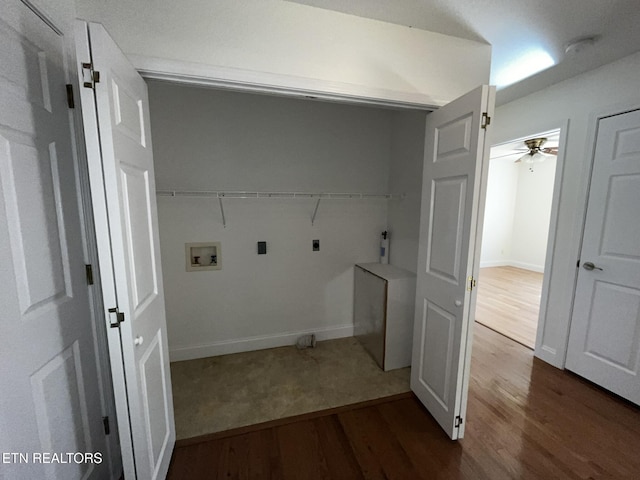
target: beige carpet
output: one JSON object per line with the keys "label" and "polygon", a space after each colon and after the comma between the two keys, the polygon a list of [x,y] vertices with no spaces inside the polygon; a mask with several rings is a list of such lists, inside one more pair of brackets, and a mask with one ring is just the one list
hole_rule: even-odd
{"label": "beige carpet", "polygon": [[409,367],[384,373],[354,337],[318,342],[316,349],[298,350],[293,346],[171,363],[171,370],[177,438],[182,439],[276,419],[383,397],[409,391]]}

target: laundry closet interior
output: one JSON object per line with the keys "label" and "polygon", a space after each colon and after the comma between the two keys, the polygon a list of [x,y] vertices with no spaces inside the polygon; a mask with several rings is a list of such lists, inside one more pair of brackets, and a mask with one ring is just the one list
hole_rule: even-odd
{"label": "laundry closet interior", "polygon": [[172,362],[295,344],[299,336],[314,333],[318,341],[354,336],[354,265],[380,261],[380,232],[389,231],[391,265],[416,273],[426,111],[331,102],[308,98],[259,94],[147,80],[149,97],[169,347]]}

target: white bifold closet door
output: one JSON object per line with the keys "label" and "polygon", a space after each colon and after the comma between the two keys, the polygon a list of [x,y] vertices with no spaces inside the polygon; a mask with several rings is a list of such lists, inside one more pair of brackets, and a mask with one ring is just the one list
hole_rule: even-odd
{"label": "white bifold closet door", "polygon": [[488,123],[493,111],[495,92],[494,87],[483,86],[433,112],[427,116],[418,263],[411,377],[411,388],[425,406],[452,439],[462,438],[464,431],[476,292],[474,282],[479,270],[480,248],[488,168],[489,143],[486,137]]}
{"label": "white bifold closet door", "polygon": [[[4,456],[0,467],[0,479],[96,479],[109,477],[109,462],[106,438],[103,429],[98,376],[83,244],[83,231],[73,146],[72,119],[67,102],[65,85],[70,83],[64,26],[43,19],[44,15],[17,0],[4,0],[0,6],[0,209],[0,449]],[[102,461],[76,463],[75,457],[67,457],[76,453],[99,454]],[[40,461],[46,454],[51,463]]]}
{"label": "white bifold closet door", "polygon": [[165,478],[175,441],[175,432],[158,230],[154,175],[146,84],[101,25],[93,23],[78,22],[76,32],[82,105],[93,208],[106,316],[109,324],[108,336],[120,437],[126,478],[150,479]]}

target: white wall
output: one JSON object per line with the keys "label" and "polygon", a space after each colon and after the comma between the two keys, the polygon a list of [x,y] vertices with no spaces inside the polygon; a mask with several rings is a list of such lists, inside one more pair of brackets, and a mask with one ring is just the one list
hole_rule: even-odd
{"label": "white wall", "polygon": [[419,236],[424,148],[424,139],[426,114],[418,112],[396,112],[392,121],[391,140],[391,159],[389,181],[389,191],[394,194],[405,194],[403,200],[395,199],[389,202],[388,226],[390,237],[389,260],[391,264],[410,271],[416,273],[417,269],[418,243]]}
{"label": "white wall", "polygon": [[493,125],[492,142],[496,144],[523,137],[532,132],[540,132],[562,127],[568,122],[568,129],[560,137],[566,136],[566,146],[564,166],[562,176],[556,236],[552,256],[553,265],[545,277],[549,284],[549,295],[543,308],[546,312],[545,320],[538,329],[536,355],[557,366],[564,366],[576,272],[576,263],[579,253],[588,175],[591,161],[594,138],[595,114],[607,110],[610,114],[640,104],[640,91],[637,86],[640,75],[640,52],[497,108]]}
{"label": "white wall", "polygon": [[517,192],[513,221],[513,230],[511,240],[511,264],[518,267],[539,272],[544,271],[552,203],[556,164],[556,158],[550,158],[539,164],[534,164],[532,172],[527,164],[521,164],[517,166],[519,173],[518,177]]}
{"label": "white wall", "polygon": [[[323,338],[352,335],[353,264],[378,260],[379,233],[387,227],[387,200],[322,200],[314,226],[310,226],[315,200],[231,199],[224,200],[227,228],[223,228],[217,199],[159,197],[158,206],[170,349],[173,360],[205,356],[294,343],[298,335],[311,330]],[[199,190],[312,191],[387,193],[393,111],[180,86],[150,81],[149,89],[152,132],[158,189]],[[184,246],[185,242],[221,241],[222,271],[185,272]],[[267,241],[268,255],[257,255],[256,241]],[[320,252],[312,252],[312,239],[320,239]]]}
{"label": "white wall", "polygon": [[[149,57],[184,62],[188,65],[223,67],[221,75],[246,77],[252,73],[268,73],[268,83],[284,85],[317,86],[324,90],[361,92],[387,98],[411,99],[430,105],[444,104],[489,80],[491,46],[416,29],[279,0],[157,0],[152,3],[135,0],[108,2],[102,0],[76,1],[78,12],[82,18],[103,23],[125,53],[136,58]],[[251,78],[260,83],[260,75]]]}
{"label": "white wall", "polygon": [[490,160],[487,187],[481,256],[481,267],[488,267],[509,265],[511,260],[511,248],[519,171],[518,166],[509,160],[497,159]]}
{"label": "white wall", "polygon": [[535,164],[532,172],[527,164],[517,164],[511,159],[494,159],[490,161],[481,258],[481,267],[488,267],[509,265],[539,272],[544,272],[556,163],[556,158],[550,158],[541,163]]}

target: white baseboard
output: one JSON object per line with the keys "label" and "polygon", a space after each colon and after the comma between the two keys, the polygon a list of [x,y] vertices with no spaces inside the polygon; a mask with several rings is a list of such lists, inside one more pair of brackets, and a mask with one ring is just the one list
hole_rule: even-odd
{"label": "white baseboard", "polygon": [[507,261],[500,260],[498,261],[485,261],[480,263],[480,268],[486,268],[495,267],[508,266],[511,264]]}
{"label": "white baseboard", "polygon": [[536,272],[543,273],[544,271],[544,266],[536,265],[522,262],[514,261],[510,261],[509,264],[511,266]]}
{"label": "white baseboard", "polygon": [[480,268],[485,268],[506,266],[510,266],[523,269],[541,273],[545,272],[544,271],[544,266],[536,265],[517,261],[509,260],[504,260],[502,261],[488,261],[480,263]]}
{"label": "white baseboard", "polygon": [[250,351],[293,345],[300,336],[313,333],[318,341],[354,336],[354,324],[347,324],[315,329],[243,338],[227,340],[205,344],[191,346],[170,348],[170,362],[201,358]]}

